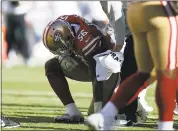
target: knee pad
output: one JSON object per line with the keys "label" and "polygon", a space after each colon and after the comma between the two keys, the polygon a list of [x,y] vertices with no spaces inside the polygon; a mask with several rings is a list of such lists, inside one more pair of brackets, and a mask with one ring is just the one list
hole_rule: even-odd
{"label": "knee pad", "polygon": [[54,58],[53,58],[49,60],[45,63],[45,73],[46,75],[55,74],[62,74],[63,73],[59,62],[58,59]]}

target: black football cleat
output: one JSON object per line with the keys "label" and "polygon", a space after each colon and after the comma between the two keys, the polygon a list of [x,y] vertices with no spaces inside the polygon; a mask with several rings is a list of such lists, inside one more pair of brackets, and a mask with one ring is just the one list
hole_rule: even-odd
{"label": "black football cleat", "polygon": [[84,117],[82,116],[70,116],[69,114],[65,114],[62,116],[58,116],[54,119],[56,123],[83,123],[84,121]]}
{"label": "black football cleat", "polygon": [[140,124],[141,124],[145,123],[148,117],[148,113],[143,107],[140,102],[138,102],[138,106],[136,114],[137,119],[137,123]]}

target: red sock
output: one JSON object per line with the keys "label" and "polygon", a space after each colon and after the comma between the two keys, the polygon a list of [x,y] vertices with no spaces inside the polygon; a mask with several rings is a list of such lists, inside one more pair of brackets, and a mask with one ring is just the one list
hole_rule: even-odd
{"label": "red sock", "polygon": [[158,76],[158,81],[156,91],[156,102],[158,107],[159,115],[159,120],[162,121],[173,121],[173,111],[175,107],[176,91],[175,85],[176,81],[176,79],[174,78],[168,77],[167,75],[163,74]]}
{"label": "red sock", "polygon": [[138,73],[135,73],[126,79],[126,80],[122,82],[117,91],[111,98],[110,101],[114,103],[118,109],[118,110],[122,108],[127,105],[127,104],[132,97],[133,99],[131,100],[136,100],[133,98],[136,98],[141,90],[142,90],[144,83],[149,77],[149,73],[142,73],[136,72]]}

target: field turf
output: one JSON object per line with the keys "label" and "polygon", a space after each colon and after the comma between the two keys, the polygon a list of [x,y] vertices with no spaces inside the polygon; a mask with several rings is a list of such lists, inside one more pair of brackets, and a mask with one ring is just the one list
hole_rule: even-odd
{"label": "field turf", "polygon": [[[57,115],[62,115],[64,112],[64,108],[62,104],[53,91],[49,85],[47,80],[44,74],[44,69],[41,67],[29,68],[21,66],[22,67],[16,67],[7,69],[2,67],[2,112],[5,116],[21,123],[21,127],[12,129],[2,128],[2,130],[20,130],[24,131],[29,130],[33,131],[36,130],[44,130],[48,131],[53,130],[59,131],[70,130],[89,130],[88,127],[83,124],[64,124],[54,123],[54,117]],[[91,88],[91,83],[83,83],[69,80],[70,89],[78,107],[79,107],[82,113],[86,117],[87,115],[87,109],[89,106],[92,95]],[[156,130],[157,126],[157,115],[158,117],[157,109],[155,103],[154,96],[154,92],[155,88],[152,87],[148,90],[146,98],[149,104],[154,107],[154,111],[148,115],[149,118],[146,123],[137,126],[126,128],[120,128],[120,130]],[[178,117],[175,115],[175,124],[174,128],[178,128]],[[118,127],[115,128],[118,129]]]}

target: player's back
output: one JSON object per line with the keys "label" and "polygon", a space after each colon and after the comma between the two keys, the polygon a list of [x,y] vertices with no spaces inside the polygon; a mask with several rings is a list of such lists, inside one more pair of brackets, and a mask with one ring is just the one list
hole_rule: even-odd
{"label": "player's back", "polygon": [[75,45],[75,49],[76,53],[80,53],[78,54],[84,56],[82,57],[92,56],[96,54],[104,51],[108,49],[112,48],[113,45],[109,35],[103,32],[99,27],[94,24],[91,23],[87,21],[81,17],[76,15],[63,15],[65,16],[60,16],[58,19],[64,20],[68,22],[71,26],[75,35],[75,39],[74,43]]}

